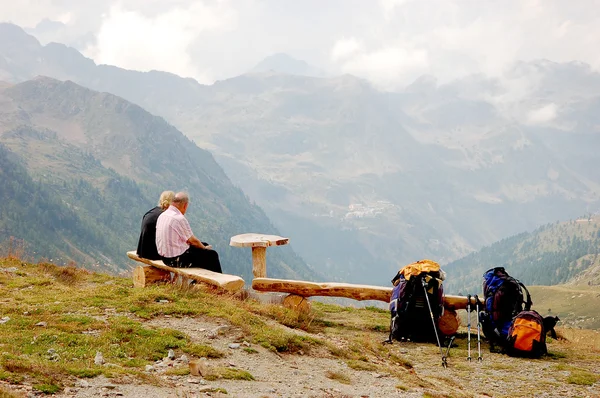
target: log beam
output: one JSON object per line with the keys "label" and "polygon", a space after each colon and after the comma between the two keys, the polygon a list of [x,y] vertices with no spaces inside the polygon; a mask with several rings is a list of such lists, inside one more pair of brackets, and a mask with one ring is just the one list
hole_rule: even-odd
{"label": "log beam", "polygon": [[[387,287],[341,283],[322,283],[303,281],[266,278],[255,278],[252,283],[252,288],[257,291],[290,293],[304,297],[319,296],[342,297],[358,300],[376,300],[385,302],[389,302],[391,297],[392,287]],[[451,295],[446,295],[444,298],[444,307],[453,310],[466,309],[468,301],[467,297]],[[472,296],[470,305],[475,306],[475,300]]]}
{"label": "log beam", "polygon": [[259,291],[266,291],[290,293],[304,297],[317,296],[323,296],[344,297],[359,300],[377,300],[389,302],[391,292],[391,288],[365,285],[358,285],[343,283],[320,283],[303,281],[263,278],[255,278],[252,283],[253,289]]}

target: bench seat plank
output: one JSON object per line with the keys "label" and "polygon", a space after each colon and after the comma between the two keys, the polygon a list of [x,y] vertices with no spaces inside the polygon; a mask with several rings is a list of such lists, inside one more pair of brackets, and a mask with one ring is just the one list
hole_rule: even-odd
{"label": "bench seat plank", "polygon": [[[343,297],[358,300],[375,300],[389,302],[391,297],[392,287],[387,287],[342,283],[323,283],[303,281],[266,278],[253,278],[252,287],[256,291],[289,293],[305,297],[318,296]],[[450,295],[444,296],[444,307],[452,310],[466,309],[468,301],[467,297]],[[471,305],[474,306],[475,302],[474,298],[471,298]]]}
{"label": "bench seat plank", "polygon": [[228,291],[235,292],[243,289],[245,281],[240,277],[235,275],[223,274],[200,268],[176,268],[165,265],[161,260],[151,260],[139,257],[135,251],[128,251],[127,256],[132,259],[162,270],[167,271],[204,283],[222,288]]}

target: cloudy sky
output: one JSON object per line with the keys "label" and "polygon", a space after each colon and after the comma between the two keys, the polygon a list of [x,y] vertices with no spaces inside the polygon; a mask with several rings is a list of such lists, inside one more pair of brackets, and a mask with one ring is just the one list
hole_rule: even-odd
{"label": "cloudy sky", "polygon": [[[138,70],[163,70],[195,78],[204,84],[243,73],[271,54],[283,52],[333,74],[348,73],[367,78],[379,87],[392,89],[405,86],[422,74],[432,74],[442,82],[476,73],[497,77],[501,76],[518,60],[526,61],[543,58],[559,62],[582,61],[600,70],[600,52],[595,50],[600,32],[600,0],[503,0],[493,1],[469,0],[149,0],[0,0],[0,21],[8,21],[29,29],[41,42],[58,41],[74,46],[97,62]],[[58,23],[39,23],[47,19]]]}

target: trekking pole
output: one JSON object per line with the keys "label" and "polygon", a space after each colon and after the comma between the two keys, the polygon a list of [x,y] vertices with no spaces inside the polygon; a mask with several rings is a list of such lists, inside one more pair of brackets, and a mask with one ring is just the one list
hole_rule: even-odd
{"label": "trekking pole", "polygon": [[450,348],[451,348],[453,341],[454,341],[456,336],[452,336],[450,339],[450,340],[447,347],[445,356],[448,357]]}
{"label": "trekking pole", "polygon": [[425,278],[421,278],[424,291],[425,298],[427,303],[435,334],[438,345],[442,359],[442,365],[445,369],[447,366],[447,359],[443,352],[438,334],[437,329],[437,327],[432,310],[432,308],[428,297],[427,290],[427,283],[425,280]]}
{"label": "trekking pole", "polygon": [[478,356],[478,360],[480,363],[483,359],[481,355],[480,334],[481,324],[479,314],[479,299],[477,295],[475,295],[476,306],[477,318],[477,336]]}
{"label": "trekking pole", "polygon": [[468,355],[467,360],[470,361],[472,360],[471,355],[471,339],[470,335],[471,325],[471,312],[470,308],[471,300],[471,295],[469,294],[467,295],[468,301],[467,305],[468,317],[468,326],[467,324],[468,332]]}

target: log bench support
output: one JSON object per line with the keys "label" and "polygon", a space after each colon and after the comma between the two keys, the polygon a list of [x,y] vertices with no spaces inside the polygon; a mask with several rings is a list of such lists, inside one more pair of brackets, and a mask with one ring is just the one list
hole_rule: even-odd
{"label": "log bench support", "polygon": [[173,280],[172,275],[184,280],[192,280],[220,288],[230,292],[237,292],[243,289],[244,285],[244,280],[239,276],[227,274],[223,274],[199,268],[176,268],[167,266],[160,260],[150,260],[139,257],[135,251],[128,251],[127,256],[136,261],[146,264],[146,266],[139,266],[134,269],[133,274],[133,282],[135,287],[144,287],[154,283],[169,282]]}

